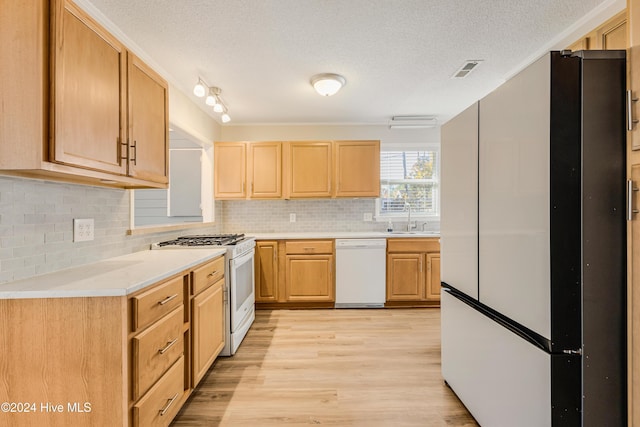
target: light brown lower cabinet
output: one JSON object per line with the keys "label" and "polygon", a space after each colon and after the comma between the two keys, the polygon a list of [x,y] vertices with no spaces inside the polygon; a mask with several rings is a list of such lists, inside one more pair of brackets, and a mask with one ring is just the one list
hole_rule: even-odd
{"label": "light brown lower cabinet", "polygon": [[333,255],[328,255],[286,255],[286,273],[287,279],[285,296],[287,301],[292,302],[311,302],[315,301],[330,302],[335,301],[334,293],[333,268]]}
{"label": "light brown lower cabinet", "polygon": [[255,272],[256,302],[258,308],[283,308],[298,307],[311,308],[332,307],[335,301],[335,281],[334,240],[328,239],[319,240],[294,240],[260,241],[256,242]]}
{"label": "light brown lower cabinet", "polygon": [[0,402],[14,402],[13,411],[0,413],[0,426],[34,425],[69,426],[81,425],[104,426],[168,426],[224,345],[224,265],[221,257],[191,269],[188,269],[128,296],[60,298],[0,299],[0,323],[12,326],[0,328]]}
{"label": "light brown lower cabinet", "polygon": [[440,251],[438,238],[400,238],[398,239],[388,239],[387,248],[387,290],[386,294],[387,306],[398,305],[402,306],[413,305],[438,306],[440,301]]}
{"label": "light brown lower cabinet", "polygon": [[278,241],[256,241],[255,264],[255,299],[256,303],[263,303],[278,302]]}
{"label": "light brown lower cabinet", "polygon": [[192,330],[193,352],[192,381],[195,388],[202,378],[211,366],[225,345],[224,322],[220,320],[224,319],[224,277],[210,287],[193,297],[192,304],[192,322],[191,326]]}

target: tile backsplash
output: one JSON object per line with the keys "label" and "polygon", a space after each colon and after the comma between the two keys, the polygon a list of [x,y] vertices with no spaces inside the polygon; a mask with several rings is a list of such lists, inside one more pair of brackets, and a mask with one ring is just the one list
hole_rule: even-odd
{"label": "tile backsplash", "polygon": [[[173,238],[180,235],[228,232],[264,232],[347,231],[386,231],[386,222],[363,221],[364,213],[375,214],[375,199],[362,199],[218,201],[215,206],[216,222],[212,227],[128,236],[129,222],[129,191],[123,190],[0,176],[0,284],[147,249],[150,243]],[[94,218],[95,240],[86,242],[73,242],[73,218]],[[439,222],[431,222],[426,225],[427,230],[439,230]],[[393,222],[397,229],[406,226],[405,222]],[[296,214],[296,222],[290,222],[290,214]]]}
{"label": "tile backsplash", "polygon": [[[375,214],[375,199],[325,199],[323,200],[275,200],[225,201],[222,206],[222,219],[225,231],[234,232],[298,232],[321,231],[386,231],[388,222],[364,221],[364,213]],[[439,221],[431,221],[426,223],[425,230],[430,231],[439,231]],[[406,227],[406,220],[393,221],[395,228],[399,230]],[[296,222],[290,222],[290,214],[295,214]],[[421,225],[425,221],[417,220],[417,224]]]}
{"label": "tile backsplash", "polygon": [[[299,232],[325,230],[330,231],[383,231],[385,224],[381,223],[363,221],[363,213],[375,213],[375,201],[371,199],[328,199],[326,200],[265,200],[227,201],[223,203],[222,212],[223,222],[227,231],[234,232]],[[290,222],[290,214],[295,214],[296,222]]]}
{"label": "tile backsplash", "polygon": [[[0,283],[16,280],[134,252],[148,249],[150,243],[185,234],[185,230],[138,235],[126,235],[129,228],[129,191],[123,190],[9,177],[0,177]],[[94,241],[73,242],[73,218],[94,218]],[[219,223],[207,230],[198,229],[198,233],[205,232],[218,232]]]}

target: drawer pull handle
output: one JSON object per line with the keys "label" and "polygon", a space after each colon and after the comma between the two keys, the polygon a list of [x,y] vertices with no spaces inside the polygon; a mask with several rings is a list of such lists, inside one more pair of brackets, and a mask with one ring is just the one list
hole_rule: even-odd
{"label": "drawer pull handle", "polygon": [[178,296],[178,294],[177,293],[170,296],[169,296],[162,300],[157,303],[160,305],[164,305],[166,304]]}
{"label": "drawer pull handle", "polygon": [[218,273],[218,271],[216,270],[214,271],[210,273],[209,273],[207,277],[212,277]]}
{"label": "drawer pull handle", "polygon": [[167,345],[163,348],[158,350],[159,354],[163,354],[171,348],[178,340],[178,338],[175,339],[167,342]]}
{"label": "drawer pull handle", "polygon": [[160,416],[164,416],[167,412],[171,406],[177,398],[179,394],[180,393],[176,393],[171,399],[168,399],[168,401],[164,408],[163,408],[159,410],[159,414]]}
{"label": "drawer pull handle", "polygon": [[312,247],[304,247],[303,249],[306,251],[314,250],[314,248]]}

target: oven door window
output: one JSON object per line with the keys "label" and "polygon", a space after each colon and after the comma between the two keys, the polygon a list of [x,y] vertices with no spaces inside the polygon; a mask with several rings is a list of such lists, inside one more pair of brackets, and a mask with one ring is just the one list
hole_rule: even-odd
{"label": "oven door window", "polygon": [[231,260],[230,279],[231,305],[230,303],[231,327],[232,332],[236,329],[251,312],[255,301],[254,286],[254,249],[250,252],[238,258]]}

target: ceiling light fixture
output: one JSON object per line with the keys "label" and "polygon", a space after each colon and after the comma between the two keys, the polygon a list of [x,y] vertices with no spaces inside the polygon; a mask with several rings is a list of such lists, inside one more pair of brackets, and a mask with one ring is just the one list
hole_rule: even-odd
{"label": "ceiling light fixture", "polygon": [[217,113],[223,113],[220,120],[224,123],[228,123],[231,119],[228,113],[227,107],[221,96],[222,90],[218,87],[213,86],[209,87],[202,78],[198,78],[198,81],[193,90],[194,95],[200,97],[204,97],[206,93],[205,104],[213,107],[213,111]]}
{"label": "ceiling light fixture", "polygon": [[312,76],[310,81],[315,90],[322,96],[331,96],[338,92],[346,83],[346,79],[342,76],[337,74],[329,73],[323,73]]}
{"label": "ceiling light fixture", "polygon": [[216,95],[213,90],[215,88],[210,87],[208,93],[207,98],[206,96],[205,102],[207,105],[215,107],[214,106],[217,104],[216,99]]}
{"label": "ceiling light fixture", "polygon": [[204,97],[206,93],[206,85],[201,78],[198,78],[198,81],[194,87],[193,92],[195,96],[200,97]]}
{"label": "ceiling light fixture", "polygon": [[408,115],[404,116],[393,116],[389,122],[389,129],[405,129],[428,128],[432,128],[437,126],[438,122],[436,116],[422,115]]}

